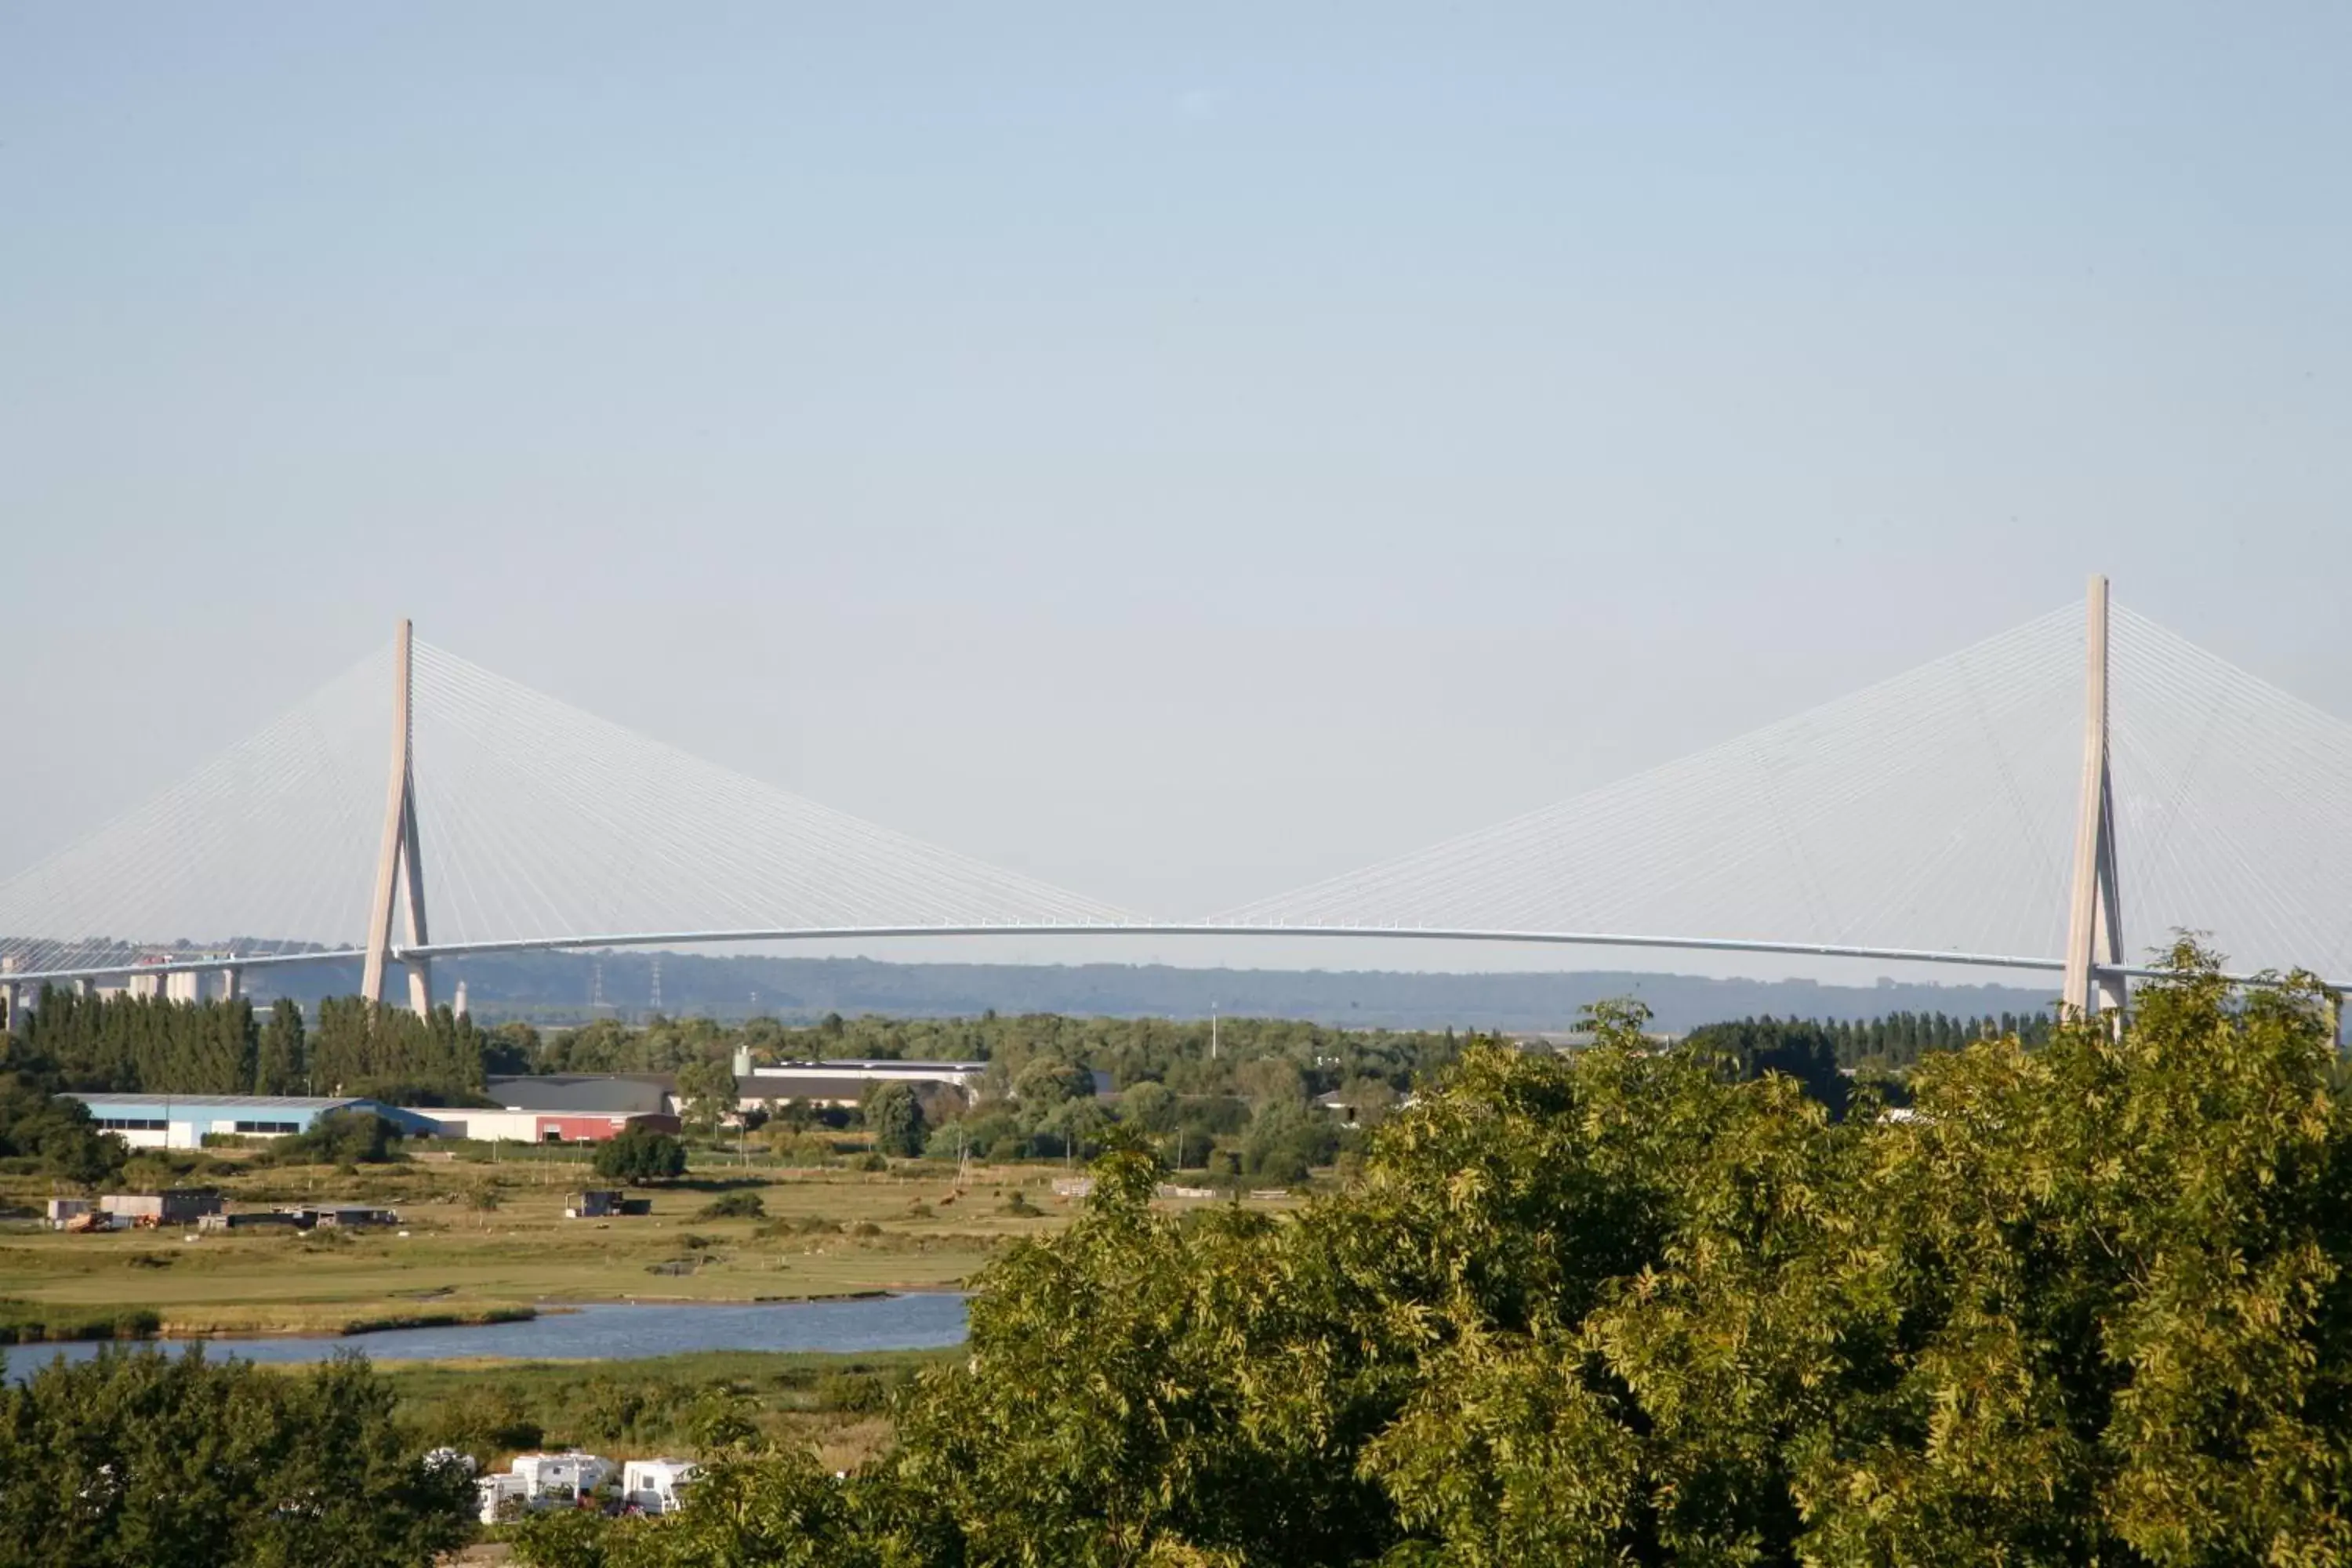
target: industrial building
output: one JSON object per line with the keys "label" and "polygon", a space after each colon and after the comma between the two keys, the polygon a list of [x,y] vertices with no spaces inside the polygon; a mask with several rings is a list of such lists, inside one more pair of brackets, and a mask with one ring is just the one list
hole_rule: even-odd
{"label": "industrial building", "polygon": [[320,1115],[336,1110],[362,1110],[385,1118],[410,1136],[439,1136],[443,1127],[435,1120],[417,1112],[362,1097],[294,1097],[97,1093],[79,1093],[68,1096],[85,1103],[100,1130],[115,1133],[134,1148],[198,1149],[210,1134],[274,1137],[306,1132]]}
{"label": "industrial building", "polygon": [[[940,1084],[954,1087],[971,1097],[982,1085],[989,1064],[983,1060],[957,1061],[887,1058],[840,1058],[787,1061],[755,1067],[748,1051],[738,1050],[733,1067],[739,1079],[752,1078],[786,1085],[797,1081],[825,1083],[827,1087],[843,1079],[855,1079],[866,1088],[881,1082],[900,1081],[917,1085]],[[800,1098],[821,1098],[812,1093]]]}
{"label": "industrial building", "polygon": [[754,1067],[748,1051],[738,1051],[734,1063],[739,1110],[772,1110],[795,1100],[816,1105],[857,1105],[880,1083],[905,1082],[919,1089],[939,1086],[955,1089],[968,1100],[980,1090],[988,1065],[985,1061],[942,1061],[888,1058],[844,1058],[791,1061]]}
{"label": "industrial building", "polygon": [[497,1102],[498,1110],[450,1109],[435,1113],[446,1136],[488,1141],[539,1142],[597,1142],[611,1139],[632,1126],[675,1133],[679,1131],[671,1080],[665,1075],[608,1075],[557,1074],[489,1078],[483,1096]]}

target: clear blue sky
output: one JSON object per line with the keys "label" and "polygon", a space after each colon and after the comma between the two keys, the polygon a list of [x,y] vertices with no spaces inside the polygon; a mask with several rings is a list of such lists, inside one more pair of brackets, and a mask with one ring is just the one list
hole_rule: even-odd
{"label": "clear blue sky", "polygon": [[2338,713],[2352,716],[2352,8],[2338,5],[1282,6],[55,5],[0,4],[0,690],[15,737],[0,776],[0,873],[15,870],[293,701],[414,616],[424,636],[569,700],[835,805],[1131,906],[1184,914],[1269,892],[1524,810],[1825,699],[2068,601],[2102,567],[2124,601]]}

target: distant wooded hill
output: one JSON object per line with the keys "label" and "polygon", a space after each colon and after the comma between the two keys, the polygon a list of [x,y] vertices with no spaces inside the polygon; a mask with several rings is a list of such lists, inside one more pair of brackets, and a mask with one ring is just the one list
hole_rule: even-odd
{"label": "distant wooded hill", "polygon": [[[886,963],[865,959],[659,953],[660,1013],[732,1019],[768,1015],[786,1022],[868,1013],[914,1017],[1038,1012],[1080,1016],[1205,1017],[1212,1012],[1368,1027],[1562,1031],[1593,1001],[1634,996],[1652,1008],[1657,1028],[1678,1032],[1719,1020],[1760,1016],[1860,1021],[1904,1012],[1967,1017],[2042,1012],[2052,1004],[2056,984],[1823,984],[1803,980],[1769,982],[1626,972],[1495,973],[1207,969],[1102,963],[1059,965]],[[439,962],[434,973],[444,1000],[458,979],[467,981],[470,1008],[483,1023],[518,1016],[547,1025],[611,1015],[636,1020],[654,1011],[654,953],[518,953]],[[357,964],[278,973],[248,971],[257,997],[290,994],[305,1001],[357,991]]]}

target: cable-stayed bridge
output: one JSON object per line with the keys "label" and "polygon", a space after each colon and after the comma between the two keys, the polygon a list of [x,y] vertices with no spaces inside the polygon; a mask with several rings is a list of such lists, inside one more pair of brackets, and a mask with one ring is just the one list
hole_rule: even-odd
{"label": "cable-stayed bridge", "polygon": [[231,990],[255,966],[361,961],[371,997],[401,971],[411,1006],[431,1005],[433,959],[520,950],[962,934],[1388,937],[1828,955],[2051,972],[2074,1006],[2111,1005],[2178,928],[2205,932],[2240,971],[2297,966],[2352,978],[2352,728],[2118,605],[2097,578],[2085,600],[1822,707],[1545,809],[1347,875],[1194,919],[1172,920],[1123,909],[916,840],[704,762],[520,685],[399,630],[394,644],[147,804],[0,884],[0,984],[12,1005],[31,984],[215,971]]}

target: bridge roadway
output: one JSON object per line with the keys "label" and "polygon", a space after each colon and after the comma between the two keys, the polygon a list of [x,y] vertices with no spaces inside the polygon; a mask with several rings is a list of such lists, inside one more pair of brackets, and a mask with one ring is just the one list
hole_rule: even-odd
{"label": "bridge roadway", "polygon": [[[1035,923],[856,926],[819,928],[716,930],[571,935],[390,948],[393,962],[568,950],[976,936],[1058,937],[1138,936],[1354,939],[1463,942],[1840,958],[2063,973],[2066,963],[2059,958],[1834,943],[1622,933],[1551,932],[1497,929],[1135,922],[1076,924]],[[354,948],[72,966],[0,974],[0,983],[12,986],[138,974],[232,971],[364,960],[364,949]],[[2169,972],[2148,966],[2103,966],[2103,973],[2128,979],[2158,979]],[[2224,978],[2243,984],[2258,976],[2231,973]],[[2352,989],[2352,983],[2328,982],[2338,990]]]}

